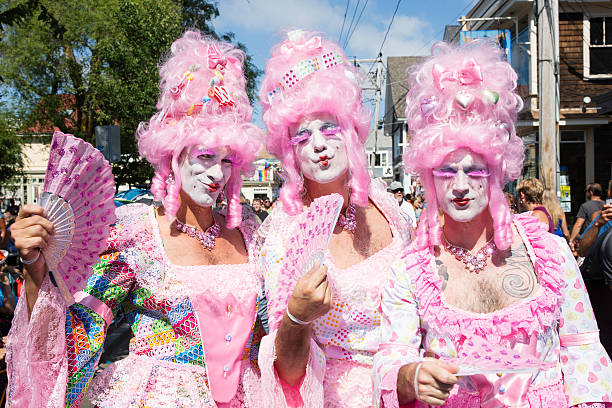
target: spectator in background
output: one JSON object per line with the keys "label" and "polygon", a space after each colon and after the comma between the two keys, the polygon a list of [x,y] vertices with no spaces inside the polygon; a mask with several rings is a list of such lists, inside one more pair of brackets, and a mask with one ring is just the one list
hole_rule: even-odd
{"label": "spectator in background", "polygon": [[262,223],[266,218],[268,216],[268,212],[263,209],[263,207],[262,200],[258,198],[254,198],[252,203],[252,207],[254,212]]}
{"label": "spectator in background", "polygon": [[409,221],[413,229],[417,227],[415,210],[410,201],[404,200],[404,188],[402,184],[397,181],[390,182],[389,189],[399,204],[401,213],[404,215],[405,219]]}
{"label": "spectator in background", "polygon": [[509,192],[505,192],[504,194],[506,198],[508,205],[512,214],[513,214],[517,213],[517,209],[516,200],[515,196],[511,193]]}
{"label": "spectator in background", "polygon": [[595,212],[602,210],[604,203],[601,198],[602,196],[602,188],[600,184],[596,183],[588,184],[586,191],[587,197],[587,201],[580,206],[570,237],[570,247],[575,251],[575,242],[578,237],[583,226],[589,227],[588,226],[592,220],[592,217]]}
{"label": "spectator in background", "polygon": [[569,231],[565,215],[555,192],[549,189],[546,189],[543,194],[543,199],[542,203],[549,212],[551,217],[553,226],[555,227],[554,234],[558,236],[563,237],[569,242]]}
{"label": "spectator in background", "polygon": [[272,205],[270,199],[266,197],[263,201],[263,207],[265,211],[270,212],[272,208]]}
{"label": "spectator in background", "polygon": [[549,212],[542,204],[543,199],[544,187],[542,183],[537,178],[526,178],[519,183],[517,187],[517,194],[519,207],[525,211],[531,211],[533,216],[539,219],[543,223],[549,225],[549,232],[553,233],[555,229]]}
{"label": "spectator in background", "polygon": [[413,205],[417,222],[417,224],[419,220],[424,206],[424,201],[423,196],[419,195],[420,196],[416,196],[413,200]]}

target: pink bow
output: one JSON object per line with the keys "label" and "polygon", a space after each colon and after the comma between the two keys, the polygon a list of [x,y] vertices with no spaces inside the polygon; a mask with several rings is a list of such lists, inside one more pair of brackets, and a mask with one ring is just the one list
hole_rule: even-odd
{"label": "pink bow", "polygon": [[208,65],[211,70],[217,67],[217,65],[222,65],[224,68],[228,62],[233,63],[239,60],[231,57],[226,57],[222,55],[218,47],[214,44],[210,44],[208,48]]}
{"label": "pink bow", "polygon": [[473,58],[469,58],[458,71],[443,68],[440,64],[434,64],[432,71],[435,83],[441,91],[445,89],[445,87],[453,83],[457,83],[461,85],[470,85],[478,82],[482,82],[483,78],[481,68]]}
{"label": "pink bow", "polygon": [[309,40],[305,42],[300,43],[292,41],[291,40],[284,43],[281,47],[281,53],[285,54],[289,54],[289,55],[295,51],[305,50],[310,49],[318,49],[322,48],[322,40],[320,36],[314,36]]}

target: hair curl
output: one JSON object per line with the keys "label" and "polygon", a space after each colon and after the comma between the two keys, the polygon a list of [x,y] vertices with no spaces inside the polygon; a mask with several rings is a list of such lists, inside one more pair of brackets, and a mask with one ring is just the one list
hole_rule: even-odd
{"label": "hair curl", "polygon": [[[317,32],[291,32],[292,38],[286,39],[272,48],[272,56],[267,63],[260,91],[260,100],[263,110],[263,118],[268,130],[266,137],[266,149],[279,159],[288,176],[288,180],[281,189],[280,198],[286,211],[292,215],[301,211],[302,203],[300,193],[303,187],[300,171],[293,149],[289,142],[289,128],[309,114],[328,113],[335,116],[345,139],[349,161],[351,201],[360,206],[367,205],[370,180],[365,152],[365,142],[369,133],[370,116],[368,111],[362,104],[361,90],[357,82],[359,77],[355,68],[348,63],[345,53],[339,45],[322,37]],[[267,95],[279,85],[284,74],[302,61],[331,51],[336,51],[345,62],[332,68],[319,70],[302,79],[296,86],[284,90],[271,101]]]}
{"label": "hair curl", "polygon": [[[242,70],[244,53],[228,43],[216,41],[209,37],[202,36],[198,31],[188,31],[173,43],[169,53],[160,67],[160,95],[157,105],[158,112],[147,122],[141,122],[136,132],[140,155],[151,163],[155,170],[151,190],[156,200],[163,200],[168,218],[174,219],[179,206],[179,194],[181,187],[179,168],[179,160],[184,151],[193,145],[203,145],[209,148],[228,146],[236,157],[225,191],[228,200],[227,227],[232,228],[240,225],[242,212],[239,196],[242,183],[241,174],[250,176],[254,170],[252,163],[262,146],[262,131],[251,123],[252,109],[246,91],[246,82]],[[224,64],[222,84],[228,89],[234,102],[234,106],[223,106],[213,97],[199,110],[194,112],[192,106],[199,103],[206,96],[218,65],[209,64],[209,47],[218,46]],[[175,89],[182,81],[184,86],[179,93]],[[187,71],[191,74],[191,80],[185,80]]]}
{"label": "hair curl", "polygon": [[[504,184],[517,178],[521,174],[524,155],[523,141],[516,135],[515,124],[517,114],[523,106],[522,100],[515,92],[517,76],[497,44],[491,41],[479,40],[460,47],[453,46],[446,43],[437,43],[432,48],[431,56],[410,74],[410,90],[407,95],[406,115],[411,135],[410,145],[403,158],[406,171],[419,174],[424,187],[428,205],[423,215],[425,222],[421,222],[415,236],[418,246],[439,245],[441,232],[438,216],[438,207],[433,180],[432,170],[441,164],[449,153],[465,147],[486,159],[490,172],[489,193],[490,198],[489,209],[493,219],[495,231],[495,243],[501,249],[508,248],[512,241],[511,214],[502,190]],[[463,82],[462,70],[473,68],[475,63],[482,75],[481,80]],[[446,72],[450,79],[442,84],[435,72]],[[457,100],[459,93],[469,102],[465,108]],[[499,98],[494,104],[490,98],[495,92]]]}

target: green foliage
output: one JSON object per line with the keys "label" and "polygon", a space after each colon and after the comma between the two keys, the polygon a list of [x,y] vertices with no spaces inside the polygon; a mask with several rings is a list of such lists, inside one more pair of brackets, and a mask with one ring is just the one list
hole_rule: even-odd
{"label": "green foliage", "polygon": [[[167,51],[171,43],[187,28],[196,28],[213,37],[235,42],[232,33],[216,34],[209,22],[219,15],[218,2],[202,0],[81,0],[77,2],[69,0],[9,0],[0,7],[0,79],[2,86],[11,90],[11,101],[23,124],[23,129],[38,132],[56,127],[64,132],[74,134],[93,144],[95,126],[114,124],[121,126],[121,145],[124,156],[114,167],[117,183],[141,184],[150,179],[152,172],[150,166],[138,158],[137,145],[134,135],[139,123],[148,120],[155,111],[155,105],[159,90],[157,66],[161,55]],[[260,72],[248,56],[245,71],[249,83],[249,97],[255,99],[255,81]],[[239,47],[246,51],[244,45],[237,43]]]}
{"label": "green foliage", "polygon": [[0,185],[4,185],[13,179],[22,175],[23,166],[22,145],[21,140],[17,133],[15,121],[6,114],[2,113],[0,116]]}

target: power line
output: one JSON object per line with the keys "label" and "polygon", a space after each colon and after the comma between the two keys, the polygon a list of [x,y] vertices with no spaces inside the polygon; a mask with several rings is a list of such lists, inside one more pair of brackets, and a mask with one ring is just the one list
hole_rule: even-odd
{"label": "power line", "polygon": [[[390,30],[400,4],[402,0],[398,0],[397,4],[386,31],[382,42],[379,48],[379,52],[377,54],[377,59],[380,54],[381,56],[382,49],[385,43]],[[367,72],[367,75],[369,75],[371,71],[375,64],[375,62],[370,65]]]}
{"label": "power line", "polygon": [[344,29],[345,24],[348,11],[350,2],[350,0],[347,0],[347,3],[344,15],[342,26],[338,40],[338,43],[340,43]]}
{"label": "power line", "polygon": [[358,18],[353,29],[350,33],[346,39],[345,44],[345,48],[346,48],[360,21],[364,11],[369,1],[370,0],[366,0],[363,7],[362,8]]}
{"label": "power line", "polygon": [[[361,0],[357,0],[357,2],[354,10],[353,13],[349,27],[347,31],[347,37],[349,32],[350,32],[353,25],[354,20],[358,10],[359,6]],[[344,48],[347,46],[345,45],[342,47]],[[345,42],[346,44],[346,41]]]}

